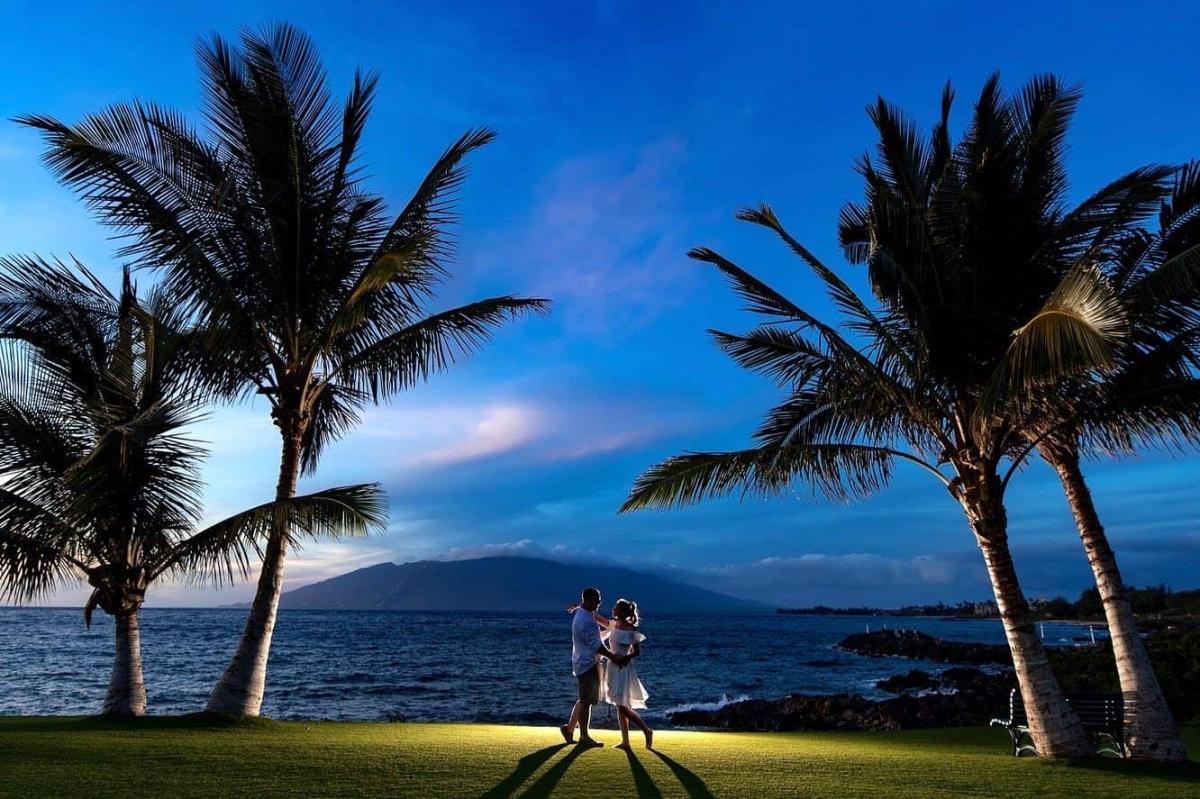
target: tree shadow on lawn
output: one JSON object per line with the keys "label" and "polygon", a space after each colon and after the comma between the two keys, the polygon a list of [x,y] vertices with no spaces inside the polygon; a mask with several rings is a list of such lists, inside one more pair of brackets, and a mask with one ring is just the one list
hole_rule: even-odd
{"label": "tree shadow on lawn", "polygon": [[482,799],[508,799],[524,782],[531,775],[556,753],[567,747],[566,743],[546,747],[521,757],[511,773],[487,792],[482,795]]}
{"label": "tree shadow on lawn", "polygon": [[585,752],[600,747],[591,747],[571,746],[572,751],[561,759],[520,795],[520,799],[543,799],[552,795],[553,791],[571,765]]}
{"label": "tree shadow on lawn", "polygon": [[1200,784],[1200,763],[1193,760],[1186,763],[1159,763],[1113,758],[1096,758],[1065,760],[1045,760],[1038,763],[1044,767],[1077,769],[1143,778],[1155,778],[1171,782]]}
{"label": "tree shadow on lawn", "polygon": [[673,773],[691,799],[716,799],[705,782],[696,774],[655,748],[652,752],[663,761]]}
{"label": "tree shadow on lawn", "polygon": [[131,731],[152,730],[272,729],[282,726],[280,722],[260,717],[251,718],[222,714],[196,713],[179,716],[155,716],[129,717],[98,715],[78,716],[10,717],[15,723],[19,723],[23,732]]}
{"label": "tree shadow on lawn", "polygon": [[662,794],[645,768],[631,749],[625,749],[625,753],[629,762],[638,798],[643,799],[662,799]]}

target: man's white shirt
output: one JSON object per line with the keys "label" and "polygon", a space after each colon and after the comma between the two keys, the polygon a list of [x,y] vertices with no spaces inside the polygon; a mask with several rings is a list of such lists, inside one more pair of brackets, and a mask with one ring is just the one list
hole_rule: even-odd
{"label": "man's white shirt", "polygon": [[598,626],[595,621],[591,612],[581,607],[574,612],[572,623],[572,662],[573,674],[577,676],[582,675],[596,666],[598,657],[597,653],[602,647]]}

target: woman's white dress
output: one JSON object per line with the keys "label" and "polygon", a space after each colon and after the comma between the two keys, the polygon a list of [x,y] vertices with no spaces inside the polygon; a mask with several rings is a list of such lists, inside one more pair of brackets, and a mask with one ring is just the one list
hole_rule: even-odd
{"label": "woman's white dress", "polygon": [[[635,661],[631,660],[623,668],[606,661],[602,695],[603,701],[616,706],[622,706],[638,709],[646,708],[647,693],[637,675]],[[614,629],[601,633],[608,647],[614,654],[627,655],[632,651],[634,644],[644,641],[646,636],[639,632],[631,630]]]}

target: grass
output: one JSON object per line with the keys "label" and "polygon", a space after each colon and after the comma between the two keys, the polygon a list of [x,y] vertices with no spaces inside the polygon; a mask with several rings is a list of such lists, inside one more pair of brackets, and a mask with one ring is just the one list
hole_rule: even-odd
{"label": "grass", "polygon": [[[197,717],[116,722],[97,719],[0,717],[0,797],[69,796],[92,797],[169,796],[505,797],[582,796],[693,797],[933,797],[1108,796],[1165,798],[1200,796],[1200,763],[1171,768],[1117,761],[1066,763],[1012,758],[1003,731],[977,728],[889,733],[802,733],[770,734],[663,731],[656,736],[656,753],[639,748],[630,755],[609,747],[618,740],[614,731],[598,731],[605,749],[581,751],[563,746],[555,729],[477,725],[298,722],[223,722]],[[1200,753],[1200,727],[1184,732],[1191,753]]]}

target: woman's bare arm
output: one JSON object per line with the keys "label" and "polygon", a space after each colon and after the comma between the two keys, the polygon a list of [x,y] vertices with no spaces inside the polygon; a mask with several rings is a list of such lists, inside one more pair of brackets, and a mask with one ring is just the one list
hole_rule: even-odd
{"label": "woman's bare arm", "polygon": [[615,624],[612,620],[594,611],[592,615],[596,623],[608,629],[614,629]]}

